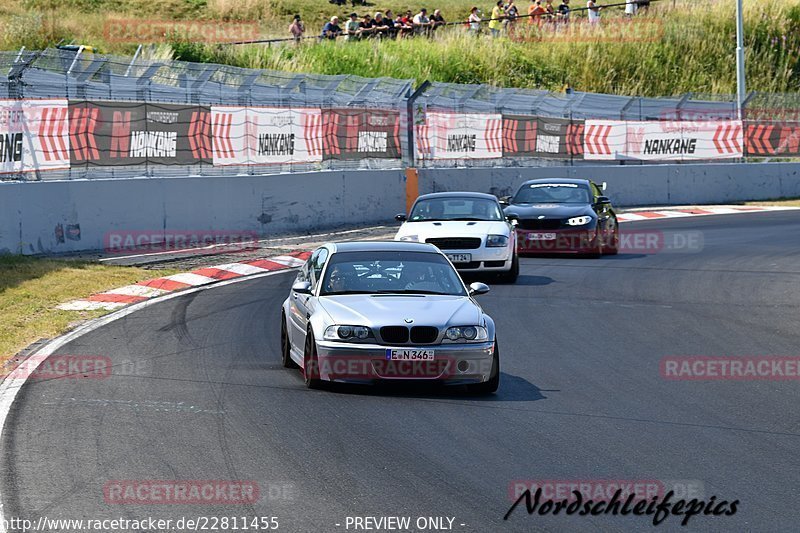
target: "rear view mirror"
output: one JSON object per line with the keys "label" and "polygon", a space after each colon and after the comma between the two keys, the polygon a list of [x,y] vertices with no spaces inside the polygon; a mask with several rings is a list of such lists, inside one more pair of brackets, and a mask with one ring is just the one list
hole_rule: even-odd
{"label": "rear view mirror", "polygon": [[478,282],[472,282],[469,287],[469,292],[470,296],[475,296],[483,294],[488,293],[490,289],[490,287],[484,283]]}
{"label": "rear view mirror", "polygon": [[395,215],[395,220],[401,222],[403,222],[407,220],[407,218],[405,214],[404,213],[400,213],[400,214]]}

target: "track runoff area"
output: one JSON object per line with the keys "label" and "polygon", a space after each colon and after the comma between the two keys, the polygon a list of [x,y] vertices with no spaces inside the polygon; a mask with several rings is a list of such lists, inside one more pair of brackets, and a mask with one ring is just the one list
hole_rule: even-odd
{"label": "track runoff area", "polygon": [[[46,362],[40,372],[7,376],[0,391],[3,413],[1,499],[5,531],[417,531],[644,531],[656,527],[664,531],[791,531],[800,518],[794,493],[800,441],[792,411],[799,400],[800,211],[785,211],[648,219],[624,223],[625,232],[681,236],[694,246],[668,250],[626,250],[600,259],[525,257],[517,283],[496,285],[478,301],[495,320],[502,353],[500,389],[495,395],[473,396],[457,390],[399,387],[331,387],[321,390],[306,390],[299,371],[282,368],[279,341],[280,302],[288,295],[295,271],[268,272],[189,289],[124,308],[49,345],[39,356]],[[44,371],[77,360],[84,366],[68,380]]]}

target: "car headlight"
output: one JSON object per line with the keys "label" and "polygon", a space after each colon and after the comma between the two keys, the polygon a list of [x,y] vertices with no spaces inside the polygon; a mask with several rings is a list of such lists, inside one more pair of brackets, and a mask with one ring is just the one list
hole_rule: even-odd
{"label": "car headlight", "polygon": [[503,247],[507,246],[509,240],[508,236],[502,235],[487,235],[486,246],[489,247]]}
{"label": "car headlight", "polygon": [[488,339],[488,333],[485,327],[479,326],[460,326],[448,328],[445,333],[445,339],[453,342],[464,341],[470,342],[479,341],[484,341]]}
{"label": "car headlight", "polygon": [[365,340],[374,337],[370,328],[364,326],[348,325],[333,325],[326,328],[323,338],[326,340],[333,340],[337,341],[342,340]]}
{"label": "car headlight", "polygon": [[589,224],[592,220],[592,216],[578,216],[580,217],[575,217],[567,219],[567,224],[571,226],[579,226]]}
{"label": "car headlight", "polygon": [[419,236],[417,235],[405,235],[400,237],[399,238],[400,241],[413,242],[419,242]]}

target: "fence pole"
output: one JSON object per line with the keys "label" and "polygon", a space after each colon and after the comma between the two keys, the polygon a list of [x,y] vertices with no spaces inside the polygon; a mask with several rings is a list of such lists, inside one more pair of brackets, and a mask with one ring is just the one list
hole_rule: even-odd
{"label": "fence pole", "polygon": [[414,113],[414,104],[417,98],[423,93],[433,84],[426,79],[419,87],[419,88],[410,95],[407,100],[407,132],[408,144],[406,166],[410,168],[415,166],[415,154],[414,131],[415,120]]}

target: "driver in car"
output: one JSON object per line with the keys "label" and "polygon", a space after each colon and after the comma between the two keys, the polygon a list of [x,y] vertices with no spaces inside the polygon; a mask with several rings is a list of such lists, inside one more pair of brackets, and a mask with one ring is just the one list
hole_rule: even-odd
{"label": "driver in car", "polygon": [[443,291],[438,282],[432,277],[427,266],[413,262],[405,264],[401,274],[401,281],[405,290],[433,291],[438,292]]}
{"label": "driver in car", "polygon": [[342,292],[355,289],[354,284],[357,275],[352,265],[338,264],[331,267],[333,268],[330,275],[326,292]]}

